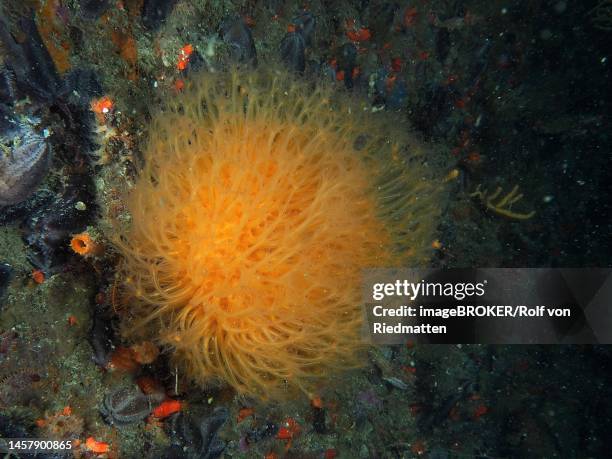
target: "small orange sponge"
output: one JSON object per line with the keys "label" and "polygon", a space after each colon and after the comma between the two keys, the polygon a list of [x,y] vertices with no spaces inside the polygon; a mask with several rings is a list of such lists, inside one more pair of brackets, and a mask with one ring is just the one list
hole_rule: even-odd
{"label": "small orange sponge", "polygon": [[395,266],[407,260],[419,262],[428,256],[438,210],[439,188],[424,171],[418,148],[408,146],[404,133],[398,136],[403,145],[388,139],[389,123],[366,112],[356,103],[325,88],[302,82],[287,74],[259,69],[257,73],[206,74],[200,81],[191,82],[154,117],[140,175],[127,198],[132,223],[119,231],[116,243],[124,258],[125,289],[128,295],[125,329],[129,336],[151,339],[173,351],[174,359],[192,379],[204,385],[214,381],[227,383],[242,394],[277,398],[288,386],[310,392],[312,384],[331,370],[359,364],[360,330],[363,320],[360,299],[361,271],[367,267]]}

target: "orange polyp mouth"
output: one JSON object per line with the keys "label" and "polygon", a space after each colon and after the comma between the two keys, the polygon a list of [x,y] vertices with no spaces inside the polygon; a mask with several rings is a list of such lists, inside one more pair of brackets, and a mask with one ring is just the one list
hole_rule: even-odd
{"label": "orange polyp mouth", "polygon": [[74,251],[80,254],[83,254],[87,252],[87,245],[83,240],[76,238],[72,240],[71,245]]}
{"label": "orange polyp mouth", "polygon": [[[118,248],[124,258],[125,288],[135,297],[126,303],[132,320],[125,324],[126,335],[143,334],[174,350],[174,357],[191,378],[203,385],[212,380],[223,380],[241,394],[280,396],[287,384],[305,391],[312,382],[335,369],[360,365],[362,311],[360,304],[361,271],[368,267],[398,265],[395,234],[406,234],[405,227],[416,219],[406,210],[415,197],[402,189],[404,173],[384,175],[397,149],[387,141],[365,141],[358,152],[353,147],[358,134],[372,131],[372,125],[360,122],[359,111],[330,110],[330,94],[320,90],[312,92],[269,73],[270,82],[255,75],[229,75],[207,75],[200,85],[186,89],[153,121],[144,168],[128,199],[132,226],[121,230]],[[378,193],[399,195],[397,207],[385,207]],[[423,225],[414,234],[419,237],[432,226]]]}

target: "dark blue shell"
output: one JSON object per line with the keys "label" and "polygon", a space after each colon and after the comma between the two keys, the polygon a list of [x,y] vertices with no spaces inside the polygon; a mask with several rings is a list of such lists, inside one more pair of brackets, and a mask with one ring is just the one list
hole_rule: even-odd
{"label": "dark blue shell", "polygon": [[13,269],[9,264],[0,262],[0,312],[2,309],[2,303],[7,289],[9,284],[14,276]]}
{"label": "dark blue shell", "polygon": [[36,131],[36,124],[37,120],[25,117],[18,117],[13,115],[7,110],[0,107],[0,207],[14,204],[24,201],[33,193],[47,173],[50,165],[50,149],[43,135]]}
{"label": "dark blue shell", "polygon": [[290,70],[301,73],[305,70],[305,41],[301,33],[295,32],[288,32],[280,43],[280,55],[281,59],[287,66]]}
{"label": "dark blue shell", "polygon": [[221,456],[225,448],[225,442],[218,437],[218,432],[229,418],[229,411],[224,407],[217,407],[211,414],[197,417],[195,416],[188,416],[183,413],[180,413],[172,419],[168,426],[170,431],[169,435],[172,441],[172,445],[166,452],[166,458],[215,459]]}
{"label": "dark blue shell", "polygon": [[172,11],[178,0],[145,0],[143,4],[142,17],[143,26],[150,30],[156,30],[161,26]]}
{"label": "dark blue shell", "polygon": [[226,18],[221,25],[221,36],[224,42],[230,46],[232,58],[236,63],[252,65],[257,65],[257,58],[255,44],[251,32],[249,28],[240,16]]}

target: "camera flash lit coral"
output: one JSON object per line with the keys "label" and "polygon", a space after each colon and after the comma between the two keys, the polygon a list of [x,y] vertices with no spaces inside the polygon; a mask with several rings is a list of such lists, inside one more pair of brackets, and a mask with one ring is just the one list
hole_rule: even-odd
{"label": "camera flash lit coral", "polygon": [[170,351],[179,370],[204,387],[212,383],[225,383],[244,395],[277,399],[296,389],[311,395],[314,385],[338,370],[360,366],[364,346],[360,334],[363,321],[360,293],[361,272],[364,268],[422,264],[429,258],[442,196],[443,174],[436,178],[425,166],[427,154],[403,129],[395,128],[385,114],[372,114],[349,96],[281,72],[261,68],[256,71],[206,74],[186,83],[184,91],[168,100],[152,122],[141,171],[127,198],[131,223],[117,226],[115,242],[122,256],[124,334],[135,341],[148,338]]}

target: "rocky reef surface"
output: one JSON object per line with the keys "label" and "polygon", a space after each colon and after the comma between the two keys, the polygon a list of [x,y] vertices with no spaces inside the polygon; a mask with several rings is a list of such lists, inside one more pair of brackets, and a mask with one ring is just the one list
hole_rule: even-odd
{"label": "rocky reef surface", "polygon": [[[115,272],[119,260],[111,242],[114,227],[130,224],[123,198],[136,177],[150,118],[161,100],[181,92],[195,72],[222,72],[237,64],[255,69],[279,64],[301,79],[322,80],[367,102],[369,111],[386,111],[414,125],[414,134],[437,146],[428,163],[452,166],[448,184],[452,197],[436,234],[432,266],[610,266],[610,241],[610,110],[609,16],[604,2],[394,1],[339,2],[158,0],[36,0],[1,3],[0,14],[0,437],[76,439],[73,457],[150,458],[183,457],[281,458],[514,457],[605,457],[611,422],[610,387],[605,378],[612,362],[609,346],[512,347],[471,345],[437,346],[407,344],[371,349],[362,368],[327,380],[311,398],[270,404],[239,397],[226,387],[197,388],[169,361],[167,352],[150,342],[123,343],[118,333],[121,297]],[[525,194],[509,209],[500,198]]]}

